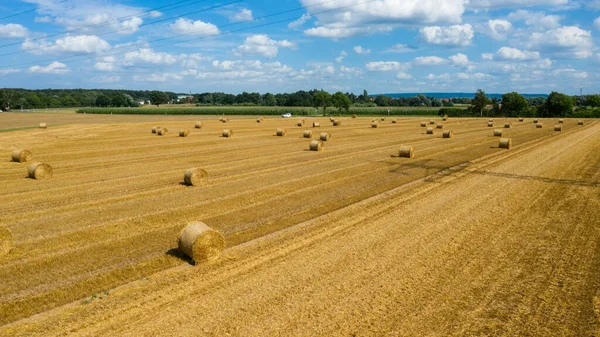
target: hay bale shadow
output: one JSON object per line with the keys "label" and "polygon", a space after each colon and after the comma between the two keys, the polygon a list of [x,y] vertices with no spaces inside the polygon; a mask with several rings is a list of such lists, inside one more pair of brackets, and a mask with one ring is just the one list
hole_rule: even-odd
{"label": "hay bale shadow", "polygon": [[173,249],[169,249],[166,253],[168,255],[174,257],[178,259],[186,262],[191,265],[195,265],[195,262],[189,257],[182,252],[177,248],[171,248]]}

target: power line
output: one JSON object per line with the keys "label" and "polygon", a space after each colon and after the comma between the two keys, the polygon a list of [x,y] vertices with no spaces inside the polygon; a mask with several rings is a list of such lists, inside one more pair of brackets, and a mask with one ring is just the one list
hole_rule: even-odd
{"label": "power line", "polygon": [[[70,56],[60,59],[55,58],[51,59],[42,60],[9,66],[9,69],[24,69],[29,66],[27,65],[52,61],[62,61],[68,63],[89,60],[98,57],[114,56],[126,53],[129,51],[121,52],[98,55],[94,52],[88,52]],[[239,32],[273,25],[281,23],[293,21],[302,17],[300,16],[297,16],[267,23],[216,34],[179,41],[170,42],[155,46],[153,47],[156,48],[172,45],[212,38],[219,36],[228,35]],[[272,14],[250,20],[243,21],[235,24],[246,22],[255,21],[265,18],[283,14],[298,10],[321,5],[329,2],[333,2],[334,0],[324,2],[305,7],[301,7]],[[350,5],[329,9],[314,13],[312,14],[315,15],[337,11],[364,4],[376,1],[378,0],[369,0]],[[170,39],[181,36],[195,34],[193,33],[185,33],[141,43],[114,48],[113,50],[124,48],[130,48],[140,44]],[[91,57],[72,60],[68,60],[68,59],[81,56],[87,56],[90,55],[94,55]],[[228,25],[217,26],[217,28],[221,28],[232,25],[234,24],[226,24]]]}
{"label": "power line", "polygon": [[[36,41],[48,38],[53,37],[64,35],[75,32],[103,26],[112,23],[117,23],[121,20],[127,19],[148,14],[155,11],[162,10],[166,7],[177,6],[164,10],[165,11],[170,11],[179,8],[206,1],[207,0],[197,0],[190,3],[179,6],[180,4],[192,1],[193,0],[184,0],[178,2],[163,6],[154,8],[148,10],[133,14],[105,21],[95,24],[77,28],[65,31],[31,39],[27,39],[30,41]],[[0,46],[0,48],[3,48],[20,44],[23,42],[14,42],[12,43],[8,43]],[[124,31],[130,29],[128,28],[105,33],[104,35],[116,32]],[[0,55],[1,56],[14,54],[16,53],[8,53]],[[140,25],[140,27],[147,25]]]}
{"label": "power line", "polygon": [[44,8],[50,7],[61,3],[67,2],[69,0],[61,0],[47,5],[36,8],[17,13],[2,17],[0,17],[0,20],[2,20],[13,17],[28,13]]}
{"label": "power line", "polygon": [[[187,13],[186,15],[196,14],[199,13],[204,12],[218,8],[223,7],[244,1],[242,0],[237,0],[219,5]],[[185,17],[181,15],[177,15],[140,25],[138,28],[152,25],[163,22],[168,21],[174,18],[180,18]],[[24,49],[18,51],[5,53],[0,55],[0,57],[5,56],[18,54],[23,53],[29,51],[38,49],[38,47],[34,47],[30,48]],[[125,28],[98,34],[94,36],[102,36],[123,31],[129,30],[131,28]],[[54,46],[58,46],[63,45],[68,43],[65,42],[63,43],[55,43]],[[28,41],[34,41],[46,38],[47,37],[43,37],[30,40]],[[81,37],[77,37],[73,40],[81,39]],[[207,1],[206,0],[194,1],[197,2]],[[59,35],[63,35],[61,34],[57,34],[53,36]]]}

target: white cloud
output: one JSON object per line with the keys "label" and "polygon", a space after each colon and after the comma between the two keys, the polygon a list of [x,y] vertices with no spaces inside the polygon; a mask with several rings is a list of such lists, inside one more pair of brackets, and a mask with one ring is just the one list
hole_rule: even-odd
{"label": "white cloud", "polygon": [[384,52],[393,53],[404,53],[413,52],[417,50],[417,48],[404,44],[396,44],[391,47],[385,50]]}
{"label": "white cloud", "polygon": [[139,63],[162,64],[172,64],[177,61],[177,57],[167,53],[163,52],[156,52],[149,48],[141,48],[137,51],[133,51],[125,53],[122,60],[125,65],[133,65]]}
{"label": "white cloud", "polygon": [[96,70],[103,71],[112,71],[116,70],[116,66],[112,63],[110,62],[97,62],[94,67]]}
{"label": "white cloud", "polygon": [[413,63],[414,65],[419,66],[432,66],[445,65],[449,63],[449,61],[445,59],[435,56],[421,56],[423,57],[418,57],[414,58]]}
{"label": "white cloud", "polygon": [[362,74],[362,70],[357,68],[351,67],[347,67],[343,65],[342,64],[339,68],[340,72],[343,73],[350,75],[358,75]]}
{"label": "white cloud", "polygon": [[469,24],[462,25],[456,25],[448,27],[433,26],[429,27],[420,28],[420,35],[425,42],[429,44],[453,47],[470,45],[474,35],[473,27]]}
{"label": "white cloud", "polygon": [[346,55],[348,54],[344,51],[341,51],[340,56],[335,59],[337,63],[341,63],[343,61],[344,57],[348,56]]}
{"label": "white cloud", "polygon": [[332,0],[328,1],[316,0],[300,0],[309,13],[317,17],[319,26],[305,30],[305,35],[326,37],[335,39],[346,37],[391,31],[395,28],[404,25],[424,25],[460,23],[465,9],[465,0],[449,0],[445,1],[431,0],[388,0],[359,2],[348,0]]}
{"label": "white cloud", "polygon": [[92,77],[91,80],[92,82],[97,83],[116,83],[120,81],[120,76],[100,76],[96,77]]}
{"label": "white cloud", "polygon": [[488,20],[487,24],[484,26],[483,31],[484,33],[497,40],[505,40],[512,29],[513,28],[511,22],[504,20]]}
{"label": "white cloud", "polygon": [[44,16],[42,17],[36,17],[34,18],[34,22],[39,23],[50,23],[52,22],[52,18],[48,16]]}
{"label": "white cloud", "polygon": [[250,55],[260,55],[269,58],[277,56],[279,47],[295,48],[295,44],[292,43],[286,40],[282,40],[278,41],[270,38],[265,34],[261,34],[257,35],[253,35],[246,38],[243,44],[233,50],[234,54],[239,56]]}
{"label": "white cloud", "polygon": [[397,79],[406,80],[408,80],[413,78],[412,75],[402,72],[398,72],[398,74],[396,76]]}
{"label": "white cloud", "polygon": [[0,38],[24,38],[28,35],[28,31],[26,28],[19,24],[8,24],[4,25],[0,24]]}
{"label": "white cloud", "polygon": [[547,15],[542,12],[533,12],[525,10],[518,10],[514,12],[509,14],[508,18],[512,20],[519,21],[524,21],[525,24],[532,27],[534,29],[542,31],[546,30],[560,27],[560,22],[563,17],[556,15]]}
{"label": "white cloud", "polygon": [[506,47],[501,47],[497,52],[494,59],[499,60],[516,60],[523,61],[532,60],[536,60],[540,58],[540,53],[538,52],[522,51],[518,49],[514,48]]}
{"label": "white cloud", "polygon": [[241,11],[236,13],[233,15],[229,17],[230,21],[232,22],[236,22],[249,21],[254,19],[253,16],[252,11],[248,9],[241,9]]}
{"label": "white cloud", "polygon": [[292,29],[296,29],[299,28],[305,23],[312,18],[310,14],[303,14],[300,18],[288,24],[288,28]]}
{"label": "white cloud", "polygon": [[152,10],[154,11],[151,11],[149,15],[151,18],[155,18],[163,16],[162,15],[162,13],[158,11]]}
{"label": "white cloud", "polygon": [[379,61],[375,62],[370,62],[366,64],[366,69],[370,71],[384,72],[387,71],[398,71],[398,70],[406,68],[401,63],[394,61]]}
{"label": "white cloud", "polygon": [[53,62],[47,66],[33,66],[29,68],[29,72],[34,73],[56,74],[64,74],[69,72],[70,71],[66,65],[62,63],[58,62]]}
{"label": "white cloud", "polygon": [[493,60],[494,56],[493,54],[489,53],[482,53],[481,56],[483,60]]}
{"label": "white cloud", "polygon": [[361,46],[354,46],[353,49],[357,54],[362,55],[367,55],[371,53],[371,50],[369,49],[365,49]]}
{"label": "white cloud", "polygon": [[30,53],[39,55],[49,53],[75,52],[82,53],[98,53],[107,50],[111,48],[110,44],[104,40],[94,35],[80,35],[78,36],[65,36],[67,37],[57,39],[54,43],[43,40],[36,41],[28,40],[22,43],[22,49]]}
{"label": "white cloud", "polygon": [[571,68],[567,68],[565,69],[558,69],[554,70],[551,74],[556,77],[567,77],[581,79],[585,79],[589,76],[587,72],[579,71],[576,70]]}
{"label": "white cloud", "polygon": [[551,53],[560,58],[587,58],[591,56],[594,45],[590,31],[584,30],[575,26],[563,26],[563,27],[542,32],[535,32],[530,35],[527,44],[529,48],[536,49],[546,52]]}
{"label": "white cloud", "polygon": [[458,53],[458,54],[450,56],[449,59],[452,64],[459,67],[465,67],[469,66],[470,62],[466,54]]}
{"label": "white cloud", "polygon": [[22,72],[21,71],[20,69],[15,69],[9,68],[7,69],[0,69],[0,75],[6,75],[10,74]]}
{"label": "white cloud", "polygon": [[600,30],[600,17],[599,17],[594,20],[593,25],[596,30]]}
{"label": "white cloud", "polygon": [[522,7],[547,6],[552,6],[567,5],[569,2],[569,0],[530,0],[526,1],[516,0],[470,0],[469,8],[473,10],[509,8]]}
{"label": "white cloud", "polygon": [[213,24],[204,22],[200,20],[194,21],[184,18],[180,18],[169,26],[174,33],[180,34],[184,34],[200,36],[211,36],[219,34],[219,30],[217,26]]}

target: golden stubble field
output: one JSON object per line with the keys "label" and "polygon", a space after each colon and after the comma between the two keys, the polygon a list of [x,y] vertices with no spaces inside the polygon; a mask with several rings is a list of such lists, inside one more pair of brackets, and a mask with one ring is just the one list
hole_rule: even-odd
{"label": "golden stubble field", "polygon": [[[0,261],[0,335],[271,335],[568,335],[577,336],[597,334],[600,321],[600,122],[590,119],[582,126],[566,118],[561,132],[552,131],[556,120],[541,120],[545,127],[537,130],[531,120],[496,119],[494,128],[487,128],[487,119],[451,119],[429,136],[419,125],[423,118],[401,118],[393,125],[389,117],[377,128],[371,128],[371,118],[343,119],[342,125],[334,128],[327,118],[307,118],[305,126],[296,127],[297,119],[267,118],[260,125],[255,118],[231,118],[228,123],[218,122],[218,117],[168,116],[109,116],[30,114],[0,114],[0,129],[27,128],[46,121],[49,127],[0,132],[0,220],[13,236],[15,248]],[[193,267],[177,250],[177,235],[187,223],[198,219],[224,234],[227,248],[220,260]],[[35,160],[53,165],[54,178],[38,181],[26,178],[28,164],[9,162],[12,149],[30,149]],[[198,166],[209,173],[209,183],[201,188],[182,185],[185,169]],[[304,130],[313,130],[313,140],[322,132],[332,133],[322,152],[309,152],[309,139],[301,138]],[[503,128],[504,122],[512,122],[512,128],[502,130],[514,143],[510,150],[500,149],[492,130]],[[396,157],[401,144],[413,145],[416,155],[412,159]],[[160,137],[150,132],[153,126],[167,127],[168,135]],[[454,138],[442,139],[442,130],[454,130]],[[234,130],[233,138],[220,137],[224,128]],[[278,128],[288,129],[285,137],[274,136]],[[189,129],[189,137],[178,137],[179,129]],[[204,122],[203,129],[193,129],[196,119]]]}

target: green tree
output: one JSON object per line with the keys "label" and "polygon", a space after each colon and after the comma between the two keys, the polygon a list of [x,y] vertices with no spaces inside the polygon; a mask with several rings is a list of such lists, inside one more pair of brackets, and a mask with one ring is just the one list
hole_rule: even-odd
{"label": "green tree", "polygon": [[587,96],[586,103],[587,106],[598,107],[600,107],[600,96],[597,94],[593,94],[595,95],[591,95]]}
{"label": "green tree", "polygon": [[378,106],[383,107],[390,106],[392,102],[393,99],[391,97],[382,95],[380,95],[375,98],[374,103]]}
{"label": "green tree", "polygon": [[323,107],[325,114],[327,106],[331,106],[331,95],[326,91],[321,90],[321,91],[316,92],[313,99],[314,101],[314,108]]}
{"label": "green tree", "polygon": [[151,91],[149,94],[149,98],[152,104],[157,106],[158,108],[160,104],[165,104],[169,101],[169,97],[166,92],[158,91]]}
{"label": "green tree", "polygon": [[515,92],[511,92],[503,95],[502,100],[501,113],[507,117],[511,117],[524,116],[527,112],[529,106],[527,101],[525,97]]}
{"label": "green tree", "polygon": [[338,108],[338,109],[341,114],[342,109],[346,110],[346,112],[348,112],[350,107],[351,101],[345,94],[339,91],[332,96],[332,103],[334,107]]}
{"label": "green tree", "polygon": [[545,108],[541,110],[545,117],[563,117],[573,114],[573,99],[569,96],[561,93],[555,92],[551,92],[546,101]]}
{"label": "green tree", "polygon": [[115,93],[111,98],[111,105],[115,107],[118,107],[127,106],[127,100],[123,94],[119,93]]}
{"label": "green tree", "polygon": [[104,94],[102,94],[96,98],[96,106],[101,107],[106,107],[111,105],[111,101],[110,97]]}
{"label": "green tree", "polygon": [[479,88],[473,100],[472,100],[470,109],[473,114],[477,114],[478,115],[483,116],[483,112],[489,101],[484,91],[480,89]]}

